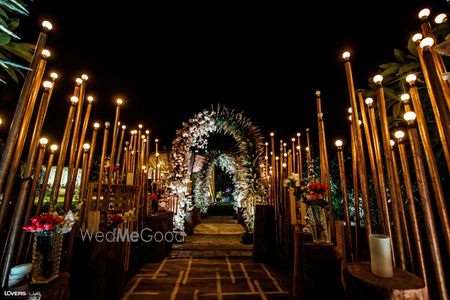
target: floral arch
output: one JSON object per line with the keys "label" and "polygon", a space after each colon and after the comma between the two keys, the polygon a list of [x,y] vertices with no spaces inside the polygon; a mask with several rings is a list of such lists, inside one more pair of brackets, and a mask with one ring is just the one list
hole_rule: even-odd
{"label": "floral arch", "polygon": [[244,208],[244,218],[250,230],[253,226],[253,209],[255,204],[265,202],[267,195],[267,183],[263,176],[263,170],[264,146],[263,137],[259,128],[240,112],[236,112],[218,104],[217,107],[197,113],[188,122],[184,122],[181,129],[177,130],[176,137],[173,142],[171,155],[172,181],[170,186],[172,194],[178,197],[178,208],[177,213],[174,217],[174,228],[184,232],[184,221],[186,212],[192,209],[192,198],[190,182],[192,172],[191,167],[193,156],[196,150],[208,151],[208,139],[213,133],[231,136],[236,144],[237,153],[232,156],[222,156],[222,159],[233,158],[229,160],[237,170],[235,189],[239,191],[237,206]]}

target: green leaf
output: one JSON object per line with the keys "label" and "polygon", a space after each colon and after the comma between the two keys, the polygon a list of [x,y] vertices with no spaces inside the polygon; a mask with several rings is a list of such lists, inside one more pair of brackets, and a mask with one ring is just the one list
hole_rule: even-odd
{"label": "green leaf", "polygon": [[7,8],[16,13],[28,16],[29,14],[27,10],[23,10],[21,7],[14,4],[13,1],[4,0],[0,0],[0,6],[3,6]]}
{"label": "green leaf", "polygon": [[5,45],[9,43],[11,39],[10,36],[1,32],[0,33],[0,46],[1,46]]}
{"label": "green leaf", "polygon": [[6,19],[7,20],[9,20],[9,16],[8,15],[4,9],[0,7],[0,16]]}
{"label": "green leaf", "polygon": [[394,62],[390,63],[382,64],[379,66],[381,69],[388,69],[394,67],[398,67],[399,65],[398,63]]}
{"label": "green leaf", "polygon": [[25,44],[25,48],[23,43],[14,43],[12,42],[7,45],[4,45],[3,48],[8,51],[17,56],[26,60],[30,62],[32,58],[32,51],[29,50],[29,45],[27,44]]}
{"label": "green leaf", "polygon": [[13,32],[7,28],[3,25],[0,25],[0,30],[1,30],[6,33],[15,38],[20,40],[20,37],[18,36]]}
{"label": "green leaf", "polygon": [[393,115],[395,118],[399,117],[399,116],[401,109],[401,104],[398,100],[393,106]]}
{"label": "green leaf", "polygon": [[412,41],[412,39],[411,37],[408,41],[408,45],[407,46],[408,50],[413,56],[418,57],[417,49],[416,46],[415,42]]}
{"label": "green leaf", "polygon": [[389,68],[384,70],[381,74],[384,78],[386,78],[392,75],[397,73],[398,69],[398,66],[393,66]]}
{"label": "green leaf", "polygon": [[394,55],[395,57],[400,63],[405,64],[406,62],[405,58],[405,54],[399,49],[394,49]]}

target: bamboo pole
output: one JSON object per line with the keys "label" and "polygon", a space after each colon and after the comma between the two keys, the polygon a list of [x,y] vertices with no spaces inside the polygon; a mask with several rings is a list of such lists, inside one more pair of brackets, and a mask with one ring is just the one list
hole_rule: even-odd
{"label": "bamboo pole", "polygon": [[89,180],[92,168],[93,160],[93,159],[95,155],[95,151],[98,133],[98,130],[100,126],[100,124],[96,122],[93,126],[93,130],[90,148],[89,158],[88,162],[87,171],[87,183]]}
{"label": "bamboo pole", "polygon": [[302,163],[301,146],[301,133],[297,133],[297,145],[296,149],[298,150],[298,160],[297,158],[298,163],[298,167],[299,179],[302,180],[303,178],[303,168]]}
{"label": "bamboo pole", "polygon": [[392,155],[390,148],[390,136],[384,95],[384,91],[382,84],[383,77],[377,74],[374,78],[374,82],[377,87],[377,97],[380,116],[381,130],[387,171],[389,184],[392,192],[390,193],[392,205],[392,212],[394,224],[395,240],[395,245],[398,252],[399,265],[402,269],[406,269],[406,264],[404,247],[403,236],[402,236],[400,219],[398,207],[398,202],[403,200],[397,198],[394,173]]}
{"label": "bamboo pole", "polygon": [[105,122],[104,132],[101,157],[100,164],[100,166],[98,182],[97,189],[96,206],[96,210],[100,210],[100,201],[102,185],[103,184],[104,170],[105,158],[107,149],[108,141],[108,136],[110,123],[109,122]]}
{"label": "bamboo pole", "polygon": [[[358,170],[357,161],[356,143],[355,138],[354,127],[350,124],[351,138],[352,165],[353,192],[354,197],[355,219],[355,243],[354,260],[357,261],[359,260],[359,245],[360,223],[359,198]],[[349,119],[351,123],[351,115]]]}
{"label": "bamboo pole", "polygon": [[425,257],[423,248],[419,222],[417,217],[418,213],[416,209],[416,205],[412,188],[410,168],[409,167],[405,144],[404,140],[405,134],[403,131],[399,130],[395,132],[395,136],[398,142],[398,147],[404,182],[406,194],[408,202],[409,212],[412,229],[416,251],[418,259],[420,274],[424,281],[426,286],[429,286],[427,270],[425,261]]}
{"label": "bamboo pole", "polygon": [[278,211],[277,208],[276,190],[277,186],[276,180],[275,157],[275,150],[274,133],[272,132],[270,133],[271,147],[271,153],[270,151],[271,157],[271,164],[272,170],[271,183],[271,191],[272,205],[274,205],[275,211],[275,218],[277,218]]}
{"label": "bamboo pole", "polygon": [[[316,91],[316,98],[317,112],[318,122],[319,142],[320,156],[321,176],[322,182],[329,187],[331,187],[327,149],[325,130],[321,105],[320,91]],[[334,221],[333,206],[331,188],[327,188],[328,198],[328,208],[329,220],[328,233],[331,240],[334,244],[336,241],[335,223]]]}
{"label": "bamboo pole", "polygon": [[118,149],[117,153],[118,152],[116,161],[116,165],[120,165],[120,161],[121,157],[122,149],[125,133],[126,125],[122,125],[121,128],[122,129],[119,144]]}
{"label": "bamboo pole", "polygon": [[[58,147],[57,145],[53,144],[50,148],[51,151],[47,161],[46,170],[43,178],[42,185],[41,189],[39,193],[39,197],[38,202],[36,208],[35,215],[39,215],[43,202],[46,192],[48,184],[48,182],[54,158],[54,154]],[[34,200],[29,199],[30,202]],[[32,197],[32,195],[29,196]]]}
{"label": "bamboo pole", "polygon": [[420,147],[418,135],[414,120],[416,116],[414,112],[411,111],[407,113],[406,112],[404,117],[408,124],[408,135],[410,142],[416,177],[419,188],[419,192],[425,221],[424,223],[427,234],[427,241],[432,259],[432,262],[434,269],[437,286],[437,291],[441,299],[448,299],[448,294],[446,284],[445,276],[436,228],[432,208],[427,179],[426,176],[424,164]]}
{"label": "bamboo pole", "polygon": [[342,140],[336,140],[335,144],[337,148],[337,152],[339,168],[340,180],[341,191],[344,209],[345,231],[345,238],[347,246],[348,251],[350,256],[350,261],[354,260],[353,246],[352,242],[351,229],[350,213],[349,209],[347,191],[347,187],[345,169],[344,159],[342,147],[343,143]]}
{"label": "bamboo pole", "polygon": [[386,227],[390,225],[386,223],[386,213],[383,208],[383,202],[387,203],[387,200],[385,190],[381,192],[379,181],[374,154],[374,151],[369,126],[369,121],[367,117],[362,93],[359,89],[357,92],[361,114],[362,123],[364,128],[366,144],[367,144],[367,150],[369,157],[370,166],[374,184],[376,197],[377,201],[377,206],[379,215],[381,231],[383,234],[387,234],[387,230]]}
{"label": "bamboo pole", "polygon": [[[16,146],[19,136],[20,129],[30,101],[30,96],[33,90],[40,86],[40,84],[43,72],[42,65],[42,61],[41,57],[47,40],[47,34],[52,28],[52,24],[45,20],[42,24],[42,28],[37,40],[34,51],[29,70],[26,74],[12,121],[10,127],[8,135],[2,155],[0,165],[0,192],[3,192],[4,185],[7,178],[7,174],[13,155],[15,152]],[[0,227],[2,222],[0,218]]]}
{"label": "bamboo pole", "polygon": [[269,160],[268,153],[268,147],[269,143],[267,141],[265,144],[265,176],[267,181],[269,177],[268,158]]}

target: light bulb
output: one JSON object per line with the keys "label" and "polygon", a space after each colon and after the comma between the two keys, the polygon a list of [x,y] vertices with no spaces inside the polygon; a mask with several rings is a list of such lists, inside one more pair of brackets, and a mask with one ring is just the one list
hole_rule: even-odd
{"label": "light bulb", "polygon": [[270,136],[273,137],[274,135],[273,131],[272,133],[271,131]]}
{"label": "light bulb", "polygon": [[419,19],[427,18],[430,14],[430,10],[427,8],[425,8],[421,10],[418,14]]}
{"label": "light bulb", "polygon": [[417,76],[414,74],[410,74],[406,76],[406,81],[411,84],[412,84],[417,80]]}
{"label": "light bulb", "polygon": [[81,79],[85,81],[89,80],[88,79],[88,75],[84,74],[82,74]]}
{"label": "light bulb", "polygon": [[94,101],[94,97],[92,96],[88,96],[87,99],[89,103],[92,103]]}
{"label": "light bulb", "polygon": [[351,121],[352,121],[352,116],[350,116],[352,115],[348,116],[348,120]]}
{"label": "light bulb", "polygon": [[287,157],[287,153],[284,153],[283,156],[286,157]]}
{"label": "light bulb", "polygon": [[44,81],[43,83],[43,87],[46,89],[51,89],[53,85],[52,82],[48,81]]}
{"label": "light bulb", "polygon": [[400,130],[396,130],[394,134],[395,138],[399,139],[403,139],[405,135],[404,131]]}
{"label": "light bulb", "polygon": [[406,94],[402,94],[400,98],[402,100],[400,101],[407,102],[410,98],[409,94],[408,94],[404,93]]}
{"label": "light bulb", "polygon": [[119,97],[116,101],[117,105],[122,105],[123,104],[123,100],[120,98]]}
{"label": "light bulb", "polygon": [[320,97],[321,93],[318,89],[315,93],[316,97]]}
{"label": "light bulb", "polygon": [[302,135],[299,133],[296,134],[298,138],[299,137]]}
{"label": "light bulb", "polygon": [[105,128],[109,128],[110,124],[110,122],[105,122]]}
{"label": "light bulb", "polygon": [[362,125],[362,121],[360,120],[358,120],[358,125],[361,126]]}
{"label": "light bulb", "polygon": [[42,26],[44,30],[45,29],[47,31],[48,31],[52,30],[53,26],[49,21],[46,20],[42,22]]}
{"label": "light bulb", "polygon": [[126,125],[122,125],[121,129],[122,127],[122,130],[124,130],[126,129]]}
{"label": "light bulb", "polygon": [[296,146],[296,149],[299,150],[300,150],[300,146]]}
{"label": "light bulb", "polygon": [[101,126],[100,125],[97,121],[95,124],[94,122],[94,128],[97,129]]}
{"label": "light bulb", "polygon": [[440,13],[442,14],[439,14],[435,17],[434,22],[437,24],[441,24],[445,22],[446,22],[447,18],[447,15],[444,13]]}
{"label": "light bulb", "polygon": [[410,122],[414,121],[416,119],[416,115],[413,111],[409,111],[405,113],[403,117],[405,121]]}
{"label": "light bulb", "polygon": [[75,80],[77,85],[81,85],[83,82],[84,81],[80,78],[76,78],[76,80]]}
{"label": "light bulb", "polygon": [[305,147],[305,151],[309,152],[309,147]]}
{"label": "light bulb", "polygon": [[146,130],[145,133],[147,135],[149,135],[150,134],[150,130]]}
{"label": "light bulb", "polygon": [[90,144],[86,143],[83,145],[83,149],[85,150],[89,150],[90,148]]}
{"label": "light bulb", "polygon": [[347,112],[351,114],[352,112],[352,108],[350,106],[347,111],[349,111]]}
{"label": "light bulb", "polygon": [[368,98],[365,99],[365,103],[368,105],[374,104],[372,103],[374,102],[373,98],[368,97]]}
{"label": "light bulb", "polygon": [[146,136],[145,135],[141,135],[141,138],[144,139],[145,139]]}
{"label": "light bulb", "polygon": [[265,142],[265,146],[268,146],[270,144],[267,142]]}
{"label": "light bulb", "polygon": [[295,138],[291,138],[291,142],[295,142]]}
{"label": "light bulb", "polygon": [[155,139],[155,143],[158,143],[160,141],[157,139]]}
{"label": "light bulb", "polygon": [[51,54],[49,50],[45,49],[43,49],[41,53],[44,58],[47,58],[51,56]]}
{"label": "light bulb", "polygon": [[48,143],[48,139],[44,137],[40,139],[39,142],[41,145],[46,145]]}
{"label": "light bulb", "polygon": [[335,143],[336,148],[337,147],[341,147],[343,145],[343,141],[341,140],[336,140]]}
{"label": "light bulb", "polygon": [[283,143],[283,146],[286,147],[288,145],[285,143]]}
{"label": "light bulb", "polygon": [[373,78],[374,83],[381,83],[383,80],[383,76],[378,74],[379,75],[375,75]]}
{"label": "light bulb", "polygon": [[395,141],[391,139],[390,141],[390,145],[391,147],[395,146]]}
{"label": "light bulb", "polygon": [[349,51],[345,51],[342,55],[342,57],[344,60],[348,60],[349,59],[351,55]]}
{"label": "light bulb", "polygon": [[52,151],[56,151],[58,148],[59,147],[55,144],[53,144],[50,146],[50,150]]}
{"label": "light bulb", "polygon": [[277,156],[274,158],[277,160],[279,160],[279,157]]}
{"label": "light bulb", "polygon": [[431,47],[434,43],[434,42],[433,38],[429,37],[425,37],[427,38],[422,39],[420,43],[420,47],[423,48]]}
{"label": "light bulb", "polygon": [[420,42],[418,41],[422,40],[423,36],[421,33],[417,33],[412,36],[412,41],[415,43]]}
{"label": "light bulb", "polygon": [[76,103],[79,101],[78,97],[74,96],[73,95],[70,99],[71,102],[75,104]]}
{"label": "light bulb", "polygon": [[55,80],[59,77],[57,73],[56,72],[52,72],[50,75],[50,77],[54,80]]}
{"label": "light bulb", "polygon": [[283,168],[286,168],[287,166],[286,162],[285,164],[284,162],[282,165]]}
{"label": "light bulb", "polygon": [[142,123],[141,125],[140,123],[138,126],[139,129],[142,129],[143,127]]}
{"label": "light bulb", "polygon": [[146,168],[145,164],[144,166],[143,164],[142,169],[145,170]]}

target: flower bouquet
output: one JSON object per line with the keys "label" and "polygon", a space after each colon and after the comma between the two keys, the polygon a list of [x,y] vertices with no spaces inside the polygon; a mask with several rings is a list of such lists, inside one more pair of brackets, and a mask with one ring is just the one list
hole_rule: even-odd
{"label": "flower bouquet", "polygon": [[63,238],[63,234],[70,232],[77,218],[77,216],[70,211],[66,215],[62,216],[56,212],[50,213],[46,213],[31,218],[31,224],[25,226],[22,228],[26,231],[34,233],[32,264],[32,283],[35,284],[49,282],[59,276],[59,272]]}
{"label": "flower bouquet", "polygon": [[327,192],[328,187],[324,184],[320,183],[309,183],[303,197],[303,202],[307,204],[307,220],[312,232],[313,236],[313,241],[316,243],[329,243],[329,240],[327,226],[327,216],[328,208],[327,210],[328,203],[325,199]]}

